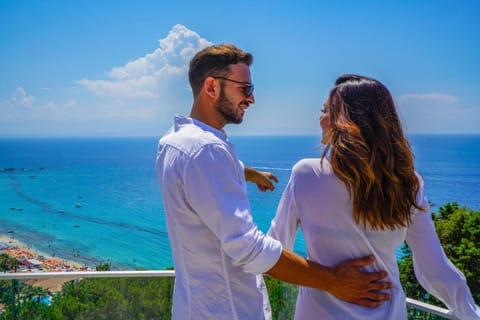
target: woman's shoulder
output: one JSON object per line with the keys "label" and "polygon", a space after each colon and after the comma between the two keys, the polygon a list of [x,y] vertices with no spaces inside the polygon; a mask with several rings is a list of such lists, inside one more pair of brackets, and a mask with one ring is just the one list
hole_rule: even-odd
{"label": "woman's shoulder", "polygon": [[296,175],[315,173],[317,174],[322,173],[331,173],[331,166],[328,160],[324,158],[325,159],[315,158],[305,158],[300,160],[293,166],[292,173]]}
{"label": "woman's shoulder", "polygon": [[307,168],[314,167],[320,164],[320,159],[318,158],[305,158],[300,160],[293,166],[293,170],[298,170],[303,168]]}

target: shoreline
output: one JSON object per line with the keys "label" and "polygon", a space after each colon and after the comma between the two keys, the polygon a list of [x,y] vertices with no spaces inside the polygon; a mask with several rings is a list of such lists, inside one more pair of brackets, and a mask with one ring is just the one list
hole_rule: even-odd
{"label": "shoreline", "polygon": [[[40,262],[42,266],[35,265],[34,269],[40,272],[81,271],[91,271],[91,268],[76,261],[59,257],[53,257],[50,255],[38,250],[34,247],[10,236],[4,234],[0,234],[0,242],[7,245],[9,247],[0,249],[0,253],[5,253],[12,257],[16,258],[20,262],[27,261],[26,266],[29,260],[33,261],[33,263]],[[19,268],[18,272],[27,272],[32,271],[32,266],[28,266],[25,268]]]}
{"label": "shoreline", "polygon": [[[75,261],[64,259],[60,257],[53,257],[38,250],[32,246],[10,236],[4,234],[0,234],[0,245],[1,243],[0,253],[16,258],[19,262],[18,268],[16,271],[20,273],[31,272],[44,272],[81,271],[85,272],[92,271],[92,269]],[[74,280],[74,278],[43,278],[39,279],[29,279],[24,282],[43,289],[50,295],[56,294],[56,293],[61,291],[64,283]],[[7,272],[16,272],[11,270],[10,270]],[[41,265],[36,264],[41,262]]]}

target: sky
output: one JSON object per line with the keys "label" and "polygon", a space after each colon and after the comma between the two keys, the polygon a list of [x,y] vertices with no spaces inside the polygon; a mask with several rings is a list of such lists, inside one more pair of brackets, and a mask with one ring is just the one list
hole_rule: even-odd
{"label": "sky", "polygon": [[255,85],[255,102],[247,111],[242,125],[226,125],[227,133],[234,135],[318,134],[320,110],[336,78],[343,73],[354,73],[373,77],[384,83],[393,95],[407,134],[480,134],[480,1],[412,1],[319,1],[268,1],[197,1],[47,0],[43,1],[0,0],[0,137],[35,136],[41,137],[146,136],[161,136],[172,125],[174,114],[188,115],[192,104],[192,95],[187,79],[188,63],[195,52],[211,44],[232,43],[253,54],[252,80]]}

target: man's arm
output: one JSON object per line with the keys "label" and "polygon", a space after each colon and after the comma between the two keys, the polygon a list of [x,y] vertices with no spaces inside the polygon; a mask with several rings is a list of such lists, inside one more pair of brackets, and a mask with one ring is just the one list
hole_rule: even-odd
{"label": "man's arm", "polygon": [[387,272],[373,272],[371,273],[362,271],[361,267],[373,263],[375,259],[373,256],[358,259],[348,260],[333,267],[326,267],[314,262],[308,260],[284,248],[281,255],[277,262],[266,274],[285,282],[303,286],[311,287],[325,291],[330,293],[339,299],[352,303],[373,308],[381,305],[384,300],[390,300],[390,295],[379,291],[393,287],[391,282],[379,282],[387,276]]}
{"label": "man's arm", "polygon": [[273,181],[277,183],[278,183],[278,180],[276,176],[270,172],[267,172],[259,171],[251,167],[244,166],[244,171],[246,180],[255,183],[260,191],[264,192],[267,190],[274,191],[275,187],[272,182]]}

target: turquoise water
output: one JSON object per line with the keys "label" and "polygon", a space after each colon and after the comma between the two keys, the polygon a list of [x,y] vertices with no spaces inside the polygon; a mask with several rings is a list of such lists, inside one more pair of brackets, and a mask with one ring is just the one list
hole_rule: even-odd
{"label": "turquoise water", "polygon": [[[11,138],[0,140],[0,229],[0,233],[7,234],[28,244],[47,254],[75,260],[91,266],[109,260],[116,269],[137,268],[160,269],[172,266],[172,262],[165,225],[161,197],[155,177],[154,167],[157,138],[99,138],[77,139]],[[450,201],[455,201],[472,209],[480,210],[480,136],[411,136],[411,142],[416,155],[416,168],[425,178],[428,197],[437,207]],[[273,172],[280,180],[274,192],[261,193],[252,185],[248,187],[254,219],[262,230],[267,230],[290,174],[290,169],[297,160],[307,157],[320,157],[319,136],[262,137],[231,137],[239,156],[246,165]],[[304,244],[300,236],[294,250],[304,254]]]}

